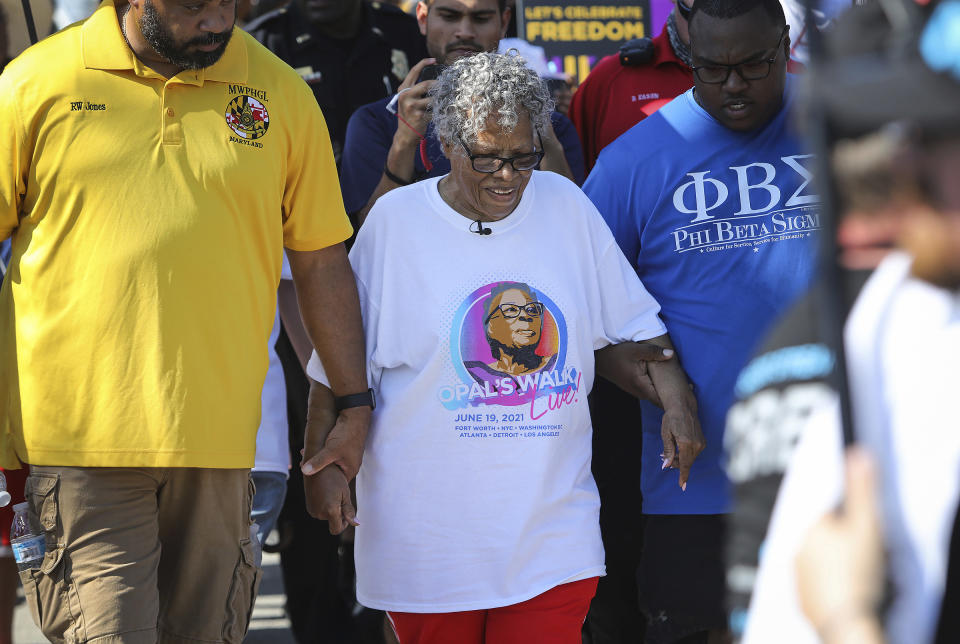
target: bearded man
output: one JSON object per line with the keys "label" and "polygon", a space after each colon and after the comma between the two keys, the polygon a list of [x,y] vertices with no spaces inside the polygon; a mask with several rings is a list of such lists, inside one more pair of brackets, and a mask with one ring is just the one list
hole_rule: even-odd
{"label": "bearded man", "polygon": [[[360,315],[355,284],[342,243],[352,232],[342,206],[327,129],[313,95],[296,73],[235,26],[235,0],[105,0],[91,18],[51,36],[7,65],[0,81],[0,241],[12,236],[12,257],[0,297],[0,466],[33,465],[25,488],[32,521],[45,538],[45,555],[22,562],[20,576],[35,619],[50,642],[242,642],[259,578],[257,544],[251,537],[249,468],[253,463],[269,335],[285,246],[307,329],[330,372],[335,396],[367,393]],[[366,431],[371,409],[348,403],[331,431],[339,460]],[[360,463],[346,459],[339,470],[352,479]]]}

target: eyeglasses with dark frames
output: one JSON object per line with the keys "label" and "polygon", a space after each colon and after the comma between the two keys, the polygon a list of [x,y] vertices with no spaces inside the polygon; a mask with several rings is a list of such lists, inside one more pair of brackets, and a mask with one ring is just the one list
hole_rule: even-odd
{"label": "eyeglasses with dark frames", "polygon": [[458,141],[465,150],[474,170],[481,173],[492,174],[498,172],[508,162],[514,170],[520,172],[533,170],[538,167],[544,156],[542,140],[538,131],[537,138],[541,150],[506,158],[491,154],[473,154],[461,137],[458,136]]}
{"label": "eyeglasses with dark frames", "polygon": [[783,40],[788,33],[789,27],[785,26],[775,48],[774,55],[769,58],[756,61],[751,61],[734,64],[722,64],[716,63],[708,65],[696,66],[691,67],[698,80],[707,84],[722,84],[727,81],[731,73],[735,70],[740,78],[746,81],[761,80],[769,76],[773,65],[780,53]]}
{"label": "eyeglasses with dark frames", "polygon": [[490,321],[498,312],[506,319],[514,319],[520,316],[521,312],[525,313],[530,317],[539,317],[543,314],[544,306],[541,302],[531,302],[524,305],[510,304],[501,304],[487,317],[485,323]]}

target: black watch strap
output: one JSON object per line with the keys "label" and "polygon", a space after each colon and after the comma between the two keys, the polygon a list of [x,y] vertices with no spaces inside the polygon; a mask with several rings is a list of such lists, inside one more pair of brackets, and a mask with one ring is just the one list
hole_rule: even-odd
{"label": "black watch strap", "polygon": [[350,408],[364,406],[368,406],[373,410],[376,406],[376,400],[374,390],[371,388],[364,392],[346,395],[335,398],[335,407],[338,412]]}

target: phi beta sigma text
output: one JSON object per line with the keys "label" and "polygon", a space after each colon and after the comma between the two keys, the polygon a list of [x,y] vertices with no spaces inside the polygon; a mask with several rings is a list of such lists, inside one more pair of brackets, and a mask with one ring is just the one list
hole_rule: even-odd
{"label": "phi beta sigma text", "polygon": [[[731,189],[719,178],[709,176],[711,171],[687,173],[690,180],[679,185],[673,193],[673,205],[678,212],[687,215],[694,215],[689,225],[679,227],[672,232],[676,252],[682,252],[739,241],[775,240],[779,236],[789,233],[808,232],[820,228],[818,208],[813,207],[820,200],[816,194],[804,194],[812,181],[812,173],[800,162],[813,156],[808,154],[781,157],[777,165],[759,162],[728,168],[734,175],[720,178],[735,179],[739,208],[728,217],[710,213],[725,204],[731,197]],[[777,172],[786,172],[791,175],[787,181],[777,181]],[[781,190],[785,185],[798,187],[792,190]],[[720,211],[725,214],[731,211],[729,206]]]}

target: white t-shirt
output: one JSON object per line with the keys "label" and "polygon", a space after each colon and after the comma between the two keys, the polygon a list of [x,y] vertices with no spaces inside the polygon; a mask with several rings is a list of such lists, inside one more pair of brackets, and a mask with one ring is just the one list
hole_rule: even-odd
{"label": "white t-shirt", "polygon": [[[276,312],[274,321],[268,341],[268,367],[261,395],[261,419],[256,438],[255,472],[275,472],[288,474],[290,466],[289,435],[285,379],[281,363],[275,349],[280,329],[279,312]],[[281,279],[292,279],[289,264],[284,253],[281,275]]]}
{"label": "white t-shirt", "polygon": [[[960,493],[960,436],[956,412],[957,365],[960,360],[960,296],[909,276],[911,257],[896,252],[883,260],[863,289],[844,328],[856,439],[873,454],[881,475],[880,506],[894,597],[884,624],[889,643],[919,644],[933,640],[944,586],[951,532]],[[800,610],[794,571],[795,556],[813,522],[838,504],[843,492],[842,444],[838,402],[812,417],[799,443],[779,493],[763,553],[743,644],[762,644],[782,640],[782,633],[791,633],[791,642],[815,644],[819,638]]]}
{"label": "white t-shirt", "polygon": [[[615,342],[653,338],[665,333],[657,304],[640,283],[595,207],[573,183],[550,172],[534,172],[515,211],[502,221],[483,224],[493,232],[483,236],[470,231],[472,222],[451,209],[438,194],[439,177],[389,192],[378,200],[361,230],[351,254],[363,311],[371,382],[379,397],[357,482],[356,560],[359,602],[372,608],[408,612],[450,612],[498,607],[523,602],[560,584],[604,574],[604,556],[598,521],[600,500],[591,472],[591,428],[587,400],[594,379],[594,350]],[[498,370],[509,357],[524,367],[513,377]],[[324,377],[315,355],[307,369],[312,377]]]}

